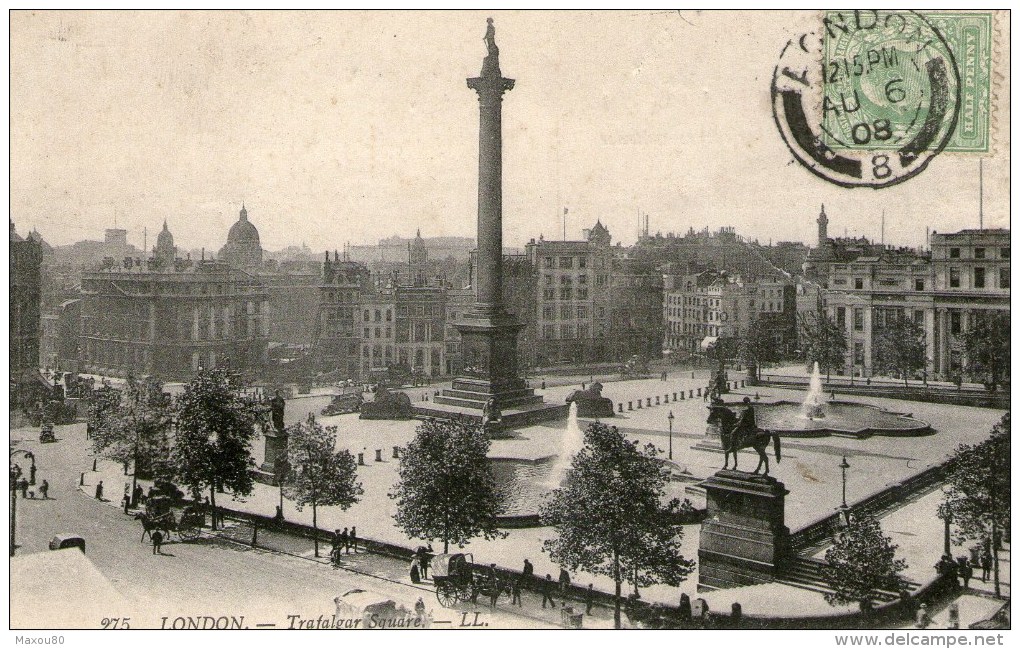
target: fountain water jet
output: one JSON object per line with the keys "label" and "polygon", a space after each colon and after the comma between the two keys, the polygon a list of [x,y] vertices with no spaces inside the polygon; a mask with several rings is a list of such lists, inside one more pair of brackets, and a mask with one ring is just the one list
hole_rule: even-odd
{"label": "fountain water jet", "polygon": [[809,387],[807,395],[802,405],[801,410],[802,417],[809,419],[825,418],[822,383],[820,375],[820,369],[817,360],[813,366],[813,371],[809,383]]}
{"label": "fountain water jet", "polygon": [[571,465],[573,458],[583,447],[583,432],[579,425],[577,417],[577,403],[573,401],[570,405],[566,430],[561,440],[560,450],[548,479],[548,485],[552,488],[559,488]]}

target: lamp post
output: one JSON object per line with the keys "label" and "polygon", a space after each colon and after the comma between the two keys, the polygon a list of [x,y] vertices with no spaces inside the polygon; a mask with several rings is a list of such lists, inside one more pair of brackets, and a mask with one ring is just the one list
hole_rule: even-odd
{"label": "lamp post", "polygon": [[[941,512],[944,523],[944,549],[943,554],[951,556],[951,529],[952,517],[948,507],[943,505]],[[941,487],[944,497],[944,502],[948,502],[951,494],[951,489],[946,483]]]}
{"label": "lamp post", "polygon": [[[9,470],[10,491],[11,493],[10,500],[10,548],[9,552],[10,556],[14,556],[16,548],[16,518],[17,498],[18,482],[21,477],[20,473],[15,473],[12,466]],[[16,449],[10,453],[10,460],[11,462],[18,453],[22,454],[31,461],[31,466],[34,471],[35,465],[35,458],[32,452],[21,449]]]}
{"label": "lamp post", "polygon": [[673,439],[672,439],[674,415],[672,410],[668,413],[669,435],[669,452],[668,456],[671,461],[673,458]]}
{"label": "lamp post", "polygon": [[846,471],[850,466],[844,454],[840,466],[842,473],[842,509],[846,510],[848,507],[846,499]]}

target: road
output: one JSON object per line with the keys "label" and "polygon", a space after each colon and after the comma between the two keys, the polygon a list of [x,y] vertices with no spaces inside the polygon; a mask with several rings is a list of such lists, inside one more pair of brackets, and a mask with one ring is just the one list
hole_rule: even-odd
{"label": "road", "polygon": [[[83,424],[57,428],[58,443],[41,445],[33,439],[35,431],[12,431],[12,439],[26,438],[16,446],[36,453],[37,480],[49,480],[51,500],[18,500],[17,533],[20,554],[48,551],[48,540],[58,532],[75,532],[87,541],[86,555],[135,608],[130,611],[109,611],[107,617],[131,617],[132,628],[159,628],[173,625],[179,616],[187,621],[228,616],[243,626],[272,625],[279,629],[297,625],[299,620],[329,619],[335,612],[333,598],[355,587],[379,593],[411,607],[420,596],[442,626],[485,625],[491,628],[550,628],[553,619],[508,612],[504,607],[493,612],[486,606],[463,606],[456,610],[439,608],[432,591],[344,570],[332,570],[328,565],[297,556],[252,548],[229,539],[206,535],[192,543],[173,542],[165,546],[163,555],[153,555],[150,544],[140,542],[141,525],[111,503],[101,503],[78,490],[79,471],[92,468],[86,449]],[[106,485],[106,496],[119,499],[123,485]]]}

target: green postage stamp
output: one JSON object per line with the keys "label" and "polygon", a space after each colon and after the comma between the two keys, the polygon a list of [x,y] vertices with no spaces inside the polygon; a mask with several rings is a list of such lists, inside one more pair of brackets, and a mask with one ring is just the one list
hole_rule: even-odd
{"label": "green postage stamp", "polygon": [[899,151],[910,141],[927,140],[934,144],[944,142],[941,152],[987,153],[990,149],[994,14],[987,12],[830,11],[825,12],[822,32],[823,142],[833,150]]}

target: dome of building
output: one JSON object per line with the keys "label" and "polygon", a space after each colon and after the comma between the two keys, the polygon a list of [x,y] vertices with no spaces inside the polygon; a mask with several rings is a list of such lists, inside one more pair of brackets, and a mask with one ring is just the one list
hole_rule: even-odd
{"label": "dome of building", "polygon": [[158,248],[172,248],[174,245],[174,239],[172,233],[170,232],[166,220],[164,222],[162,231],[158,235],[156,244]]}
{"label": "dome of building", "polygon": [[228,243],[233,243],[239,246],[245,246],[255,248],[260,248],[260,237],[257,229],[253,224],[248,221],[248,215],[245,207],[242,205],[238,221],[230,228],[228,235]]}
{"label": "dome of building", "polygon": [[252,269],[257,269],[261,267],[263,253],[260,242],[260,238],[257,228],[248,221],[248,214],[246,208],[242,205],[238,221],[233,224],[229,231],[226,245],[220,250],[220,258],[232,266],[239,268]]}

